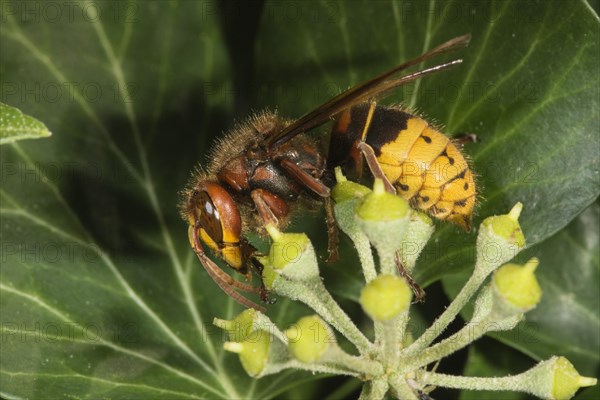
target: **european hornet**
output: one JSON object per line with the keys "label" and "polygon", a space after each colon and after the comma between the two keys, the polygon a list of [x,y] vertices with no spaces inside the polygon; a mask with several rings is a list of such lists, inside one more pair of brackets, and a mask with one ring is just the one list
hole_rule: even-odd
{"label": "european hornet", "polygon": [[[263,310],[237,291],[260,293],[263,301],[268,300],[265,289],[237,281],[214,263],[204,252],[203,243],[235,270],[251,278],[253,269],[260,274],[262,268],[257,251],[244,236],[250,230],[260,232],[267,223],[284,228],[294,208],[301,204],[323,203],[327,211],[327,222],[330,241],[330,256],[337,251],[337,235],[330,196],[330,189],[334,182],[332,171],[335,166],[343,166],[347,172],[362,170],[362,159],[366,160],[372,175],[383,180],[388,191],[402,196],[415,208],[422,210],[441,220],[447,220],[469,230],[476,197],[474,177],[458,145],[423,119],[397,106],[379,106],[375,101],[400,86],[424,76],[452,67],[463,62],[458,59],[402,76],[400,72],[435,56],[467,46],[471,35],[464,35],[453,39],[411,60],[343,92],[297,120],[289,120],[267,111],[254,116],[231,131],[213,147],[209,165],[196,171],[183,193],[180,207],[182,216],[189,225],[188,233],[190,244],[208,273],[224,291],[242,305]],[[320,150],[317,143],[302,134],[332,120],[334,124],[327,159]]]}

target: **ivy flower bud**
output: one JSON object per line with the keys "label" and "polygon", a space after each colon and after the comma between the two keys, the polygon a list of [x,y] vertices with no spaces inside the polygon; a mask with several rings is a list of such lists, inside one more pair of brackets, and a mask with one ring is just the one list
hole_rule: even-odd
{"label": "ivy flower bud", "polygon": [[527,383],[528,381],[530,386],[527,391],[541,398],[557,400],[567,400],[572,398],[579,388],[597,385],[597,379],[588,377],[583,377],[579,374],[571,363],[565,357],[553,357],[548,360],[543,361],[526,373]]}
{"label": "ivy flower bud", "polygon": [[525,265],[511,264],[506,264],[495,271],[492,279],[492,283],[495,293],[501,301],[521,312],[525,312],[534,308],[539,303],[542,293],[542,291],[534,273],[539,263],[538,258],[532,258]]}
{"label": "ivy flower bud", "polygon": [[357,223],[360,228],[368,238],[372,245],[376,248],[380,258],[381,268],[381,272],[391,274],[395,269],[394,257],[397,251],[400,250],[402,240],[405,234],[409,219],[410,212],[410,208],[407,202],[399,196],[386,192],[382,181],[376,178],[374,186],[373,192],[359,199],[355,209],[355,214]]}
{"label": "ivy flower bud", "polygon": [[267,225],[266,229],[273,240],[270,250],[268,259],[263,270],[263,281],[267,289],[271,289],[276,278],[281,275],[291,280],[300,281],[305,281],[319,276],[318,266],[314,249],[308,238],[305,234],[287,233],[282,233],[278,229],[271,225]]}
{"label": "ivy flower bud", "polygon": [[271,347],[271,339],[268,333],[264,331],[259,331],[258,334],[251,338],[249,337],[241,342],[225,342],[223,346],[225,350],[239,354],[240,360],[244,369],[250,376],[255,377],[259,376],[265,369],[269,360],[269,355]]}
{"label": "ivy flower bud", "polygon": [[301,362],[306,363],[312,363],[320,360],[331,347],[336,345],[335,336],[331,328],[317,315],[302,318],[284,332],[288,340],[288,347],[292,356]]}
{"label": "ivy flower bud", "polygon": [[473,314],[469,323],[474,328],[470,329],[472,341],[486,333],[496,331],[505,331],[513,329],[523,318],[523,311],[514,307],[507,307],[502,299],[499,299],[490,283],[480,291],[475,303]]}
{"label": "ivy flower bud", "polygon": [[486,218],[481,225],[477,240],[477,260],[476,269],[489,273],[495,269],[500,265],[512,259],[525,245],[525,239],[518,220],[523,206],[519,201],[511,210],[508,214],[504,215],[494,216]]}
{"label": "ivy flower bud", "polygon": [[268,332],[276,336],[281,342],[286,343],[287,341],[284,335],[270,319],[262,313],[254,309],[246,309],[233,319],[231,320],[225,320],[217,318],[213,318],[213,324],[227,332],[230,341],[241,342],[248,338],[252,334],[257,331],[263,331]]}
{"label": "ivy flower bud", "polygon": [[509,213],[510,214],[490,217],[483,221],[483,226],[492,230],[494,234],[520,247],[524,247],[525,243],[525,239],[518,221],[518,217],[519,217],[523,207],[522,203],[518,202],[513,207]]}
{"label": "ivy flower bud", "polygon": [[597,379],[588,377],[581,377],[572,364],[565,357],[558,357],[556,360],[554,370],[554,376],[552,390],[553,399],[559,400],[572,398],[578,389],[582,387],[594,386],[597,382]]}
{"label": "ivy flower bud", "polygon": [[363,221],[384,222],[398,220],[405,218],[408,214],[410,209],[407,202],[399,196],[386,192],[383,183],[380,179],[376,179],[374,185],[373,191],[369,194],[363,197],[356,210],[357,217]]}
{"label": "ivy flower bud", "polygon": [[233,319],[231,320],[225,320],[217,318],[213,318],[213,324],[218,327],[228,332],[229,341],[241,342],[250,334],[253,329],[253,323],[257,313],[260,313],[253,309],[246,309]]}
{"label": "ivy flower bud", "polygon": [[337,184],[332,188],[331,195],[335,202],[339,204],[346,201],[362,197],[372,191],[367,187],[351,181],[348,181],[346,177],[343,174],[340,167],[335,167],[335,173]]}
{"label": "ivy flower bud", "polygon": [[224,343],[224,349],[231,352],[238,353],[243,367],[250,376],[257,377],[276,372],[282,368],[282,364],[290,359],[287,347],[287,338],[266,315],[253,309],[247,309],[231,320],[214,319],[213,324],[227,331],[230,341]]}
{"label": "ivy flower bud", "polygon": [[362,290],[360,296],[360,302],[365,312],[375,321],[389,321],[403,312],[407,311],[411,303],[412,292],[408,285],[404,279],[394,275],[381,275],[368,283]]}
{"label": "ivy flower bud", "polygon": [[369,239],[359,225],[355,213],[355,207],[357,202],[363,197],[371,192],[371,190],[361,185],[356,186],[351,182],[347,181],[340,168],[336,167],[336,175],[337,183],[332,190],[331,194],[336,203],[334,207],[335,220],[338,226],[353,242],[358,253],[365,278],[368,281],[374,278],[377,274],[372,254],[372,248]]}

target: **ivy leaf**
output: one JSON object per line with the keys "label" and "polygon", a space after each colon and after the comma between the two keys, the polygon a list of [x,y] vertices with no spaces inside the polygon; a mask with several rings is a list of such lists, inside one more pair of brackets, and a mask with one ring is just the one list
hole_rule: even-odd
{"label": "ivy leaf", "polygon": [[[310,374],[289,374],[254,382],[242,369],[236,355],[223,353],[224,335],[211,324],[214,317],[230,318],[243,309],[222,293],[203,270],[189,246],[186,226],[177,213],[178,195],[211,139],[232,121],[230,63],[221,36],[214,2],[86,2],[67,4],[31,2],[3,2],[1,40],[2,100],[40,118],[56,134],[51,141],[33,141],[2,146],[1,230],[2,240],[0,291],[2,334],[2,356],[0,360],[1,398],[247,398],[314,379]],[[297,315],[291,306],[285,313],[286,302],[281,300],[272,315],[285,325]]]}
{"label": "ivy leaf", "polygon": [[16,108],[0,103],[0,144],[11,143],[18,140],[40,138],[51,136],[51,133],[43,123],[30,116],[24,114]]}

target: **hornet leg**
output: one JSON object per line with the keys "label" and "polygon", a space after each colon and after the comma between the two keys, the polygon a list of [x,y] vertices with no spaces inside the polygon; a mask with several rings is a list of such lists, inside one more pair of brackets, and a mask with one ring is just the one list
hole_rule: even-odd
{"label": "hornet leg", "polygon": [[396,194],[396,190],[384,173],[377,159],[373,148],[363,141],[358,144],[358,149],[362,152],[372,173],[374,177],[383,180],[386,191],[392,194]]}
{"label": "hornet leg", "polygon": [[330,189],[322,182],[289,160],[286,159],[281,162],[282,167],[299,182],[306,188],[310,190],[324,199],[328,237],[328,257],[327,262],[330,263],[336,262],[339,258],[338,248],[339,240],[339,236],[333,209],[333,202],[330,196]]}
{"label": "hornet leg", "polygon": [[415,302],[423,303],[426,295],[424,290],[417,284],[403,266],[398,253],[395,253],[395,262],[400,276],[403,277],[411,288],[415,297]]}

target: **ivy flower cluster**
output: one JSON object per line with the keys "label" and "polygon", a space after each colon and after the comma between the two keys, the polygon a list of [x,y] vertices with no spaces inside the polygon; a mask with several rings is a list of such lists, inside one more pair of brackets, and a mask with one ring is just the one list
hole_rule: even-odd
{"label": "ivy flower cluster", "polygon": [[[437,373],[429,367],[488,333],[513,329],[540,300],[542,292],[535,275],[539,262],[534,258],[521,265],[508,262],[525,247],[525,239],[518,220],[523,205],[518,202],[508,214],[489,217],[480,225],[476,244],[476,260],[472,274],[457,296],[433,324],[414,340],[407,328],[414,288],[406,278],[412,274],[418,257],[434,230],[434,225],[427,215],[411,209],[404,199],[386,192],[381,181],[376,180],[373,190],[348,180],[337,170],[337,184],[332,191],[337,223],[353,242],[357,250],[366,284],[360,293],[360,305],[374,323],[374,338],[367,337],[350,318],[329,293],[321,279],[316,254],[306,234],[282,233],[272,226],[266,227],[273,241],[268,257],[261,260],[264,264],[263,281],[267,289],[281,296],[307,304],[316,314],[306,316],[282,331],[265,315],[250,308],[231,320],[214,319],[215,325],[227,331],[229,340],[224,344],[224,349],[238,354],[243,367],[250,376],[258,378],[288,369],[352,376],[365,382],[359,399],[382,399],[387,396],[415,400],[422,398],[435,386],[467,390],[508,391],[525,392],[543,399],[570,399],[580,387],[596,385],[596,379],[580,376],[571,363],[563,357],[553,357],[539,363],[521,374],[503,377],[467,377]],[[474,309],[470,320],[457,332],[441,340],[436,340],[475,295]],[[357,354],[350,354],[337,345],[336,337],[339,333],[355,346]],[[292,259],[284,251],[291,245],[300,252]],[[376,265],[372,249],[378,254]],[[399,264],[405,272],[399,273]]]}

